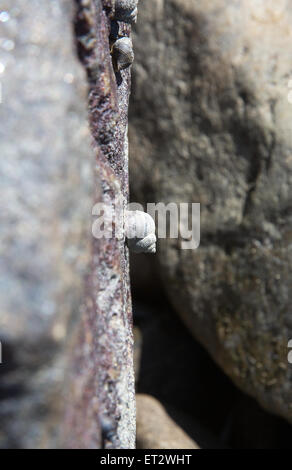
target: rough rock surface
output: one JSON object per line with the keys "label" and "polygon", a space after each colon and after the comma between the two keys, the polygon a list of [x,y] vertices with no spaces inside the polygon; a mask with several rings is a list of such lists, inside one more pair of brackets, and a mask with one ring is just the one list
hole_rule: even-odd
{"label": "rough rock surface", "polygon": [[[132,319],[129,274],[129,254],[124,239],[102,237],[93,239],[92,258],[92,269],[87,284],[86,295],[82,323],[74,346],[71,396],[73,401],[69,404],[66,421],[67,442],[72,447],[96,448],[100,445],[106,448],[133,448],[135,444],[135,406]],[[110,22],[112,2],[96,0],[76,0],[75,32],[77,39],[79,56],[87,72],[89,84],[89,117],[94,149],[96,156],[95,188],[94,203],[100,202],[115,209],[115,203],[118,197],[125,208],[128,200],[128,104],[130,88],[130,68],[114,74],[110,50],[110,34],[118,28],[121,35],[129,36],[131,29],[127,24]],[[115,221],[115,229],[121,233],[123,229],[123,219],[118,217]],[[101,443],[97,432],[99,425],[101,429]]]}
{"label": "rough rock surface", "polygon": [[[91,125],[96,144],[92,150],[87,115],[88,84],[85,71],[77,57],[73,31],[74,3],[65,0],[19,1],[0,0],[0,16],[1,146],[0,178],[1,182],[1,262],[0,266],[1,292],[0,340],[2,345],[0,400],[0,446],[4,448],[56,447],[65,444],[78,447],[134,446],[135,436],[134,390],[127,252],[122,242],[103,244],[97,241],[91,249],[91,235],[93,195],[95,201],[100,200],[122,181],[125,196],[127,192],[127,141],[125,137],[127,100],[129,88],[129,71],[120,80],[123,95],[116,93],[117,86],[110,60],[108,37],[109,21],[100,2],[75,2],[78,7],[89,5],[94,8],[87,18],[101,26],[94,31],[93,50],[106,59],[100,63],[88,53],[95,72],[95,84],[99,85],[90,101]],[[105,96],[101,81],[107,81],[108,113],[101,125],[111,127],[113,115],[117,122],[115,135],[104,131],[103,138],[117,148],[110,153],[102,145],[100,123],[93,120],[101,115]],[[76,330],[79,341],[78,346],[79,362],[74,362],[73,373],[69,375],[72,346]],[[78,421],[79,428],[64,429],[64,396],[68,404],[66,424]],[[109,414],[112,418],[111,431],[104,416]],[[108,431],[107,436],[102,436],[101,422]],[[84,285],[89,271],[85,302]],[[93,169],[96,156],[96,175]],[[97,271],[98,264],[105,269]]]}
{"label": "rough rock surface", "polygon": [[89,264],[90,219],[92,178],[91,163],[93,158],[86,119],[86,95],[87,91],[85,74],[74,53],[71,28],[72,9],[63,1],[44,1],[41,8],[37,0],[9,2],[1,0],[1,40],[0,63],[3,70],[0,76],[2,88],[1,119],[1,265],[1,305],[0,336],[2,351],[0,405],[1,427],[1,447],[53,447],[57,445],[58,421],[61,414],[65,364],[64,346],[69,322],[73,322],[82,299],[82,280]]}
{"label": "rough rock surface", "polygon": [[258,399],[264,407],[292,421],[292,367],[287,360],[287,344],[292,335],[291,305],[292,253],[291,249],[292,209],[291,187],[292,181],[291,137],[292,107],[288,100],[288,84],[292,73],[290,57],[292,45],[291,1],[230,1],[216,0],[200,2],[182,0],[141,2],[135,38],[135,60],[130,130],[131,143],[130,168],[132,199],[138,202],[201,202],[201,244],[198,250],[181,250],[181,239],[160,240],[158,251],[159,272],[174,306],[195,336],[203,343],[214,358],[239,387]]}
{"label": "rough rock surface", "polygon": [[165,408],[167,413],[188,435],[202,449],[232,448],[239,449],[287,449],[291,447],[292,437],[292,427],[287,421],[265,410],[253,399],[236,387],[215,363],[206,351],[191,335],[176,313],[169,306],[161,288],[156,292],[155,305],[153,299],[149,304],[149,294],[144,297],[137,290],[137,286],[132,286],[134,323],[140,334],[140,341],[136,341],[137,333],[135,337],[136,358],[140,356],[137,379],[136,393],[154,396]]}
{"label": "rough rock surface", "polygon": [[163,407],[160,402],[153,397],[143,394],[139,394],[136,396],[137,408],[137,447],[141,449],[199,449],[198,445],[172,420]]}

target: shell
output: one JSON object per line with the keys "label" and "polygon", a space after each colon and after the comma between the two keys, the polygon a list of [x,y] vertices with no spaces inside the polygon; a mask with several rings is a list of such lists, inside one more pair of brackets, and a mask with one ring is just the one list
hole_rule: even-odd
{"label": "shell", "polygon": [[137,9],[138,4],[138,0],[116,0],[115,3],[115,11],[114,18],[115,20],[120,21],[131,24],[136,22],[137,20],[138,8]]}
{"label": "shell", "polygon": [[127,239],[127,243],[130,250],[136,253],[156,253],[156,246],[155,225],[154,221],[150,215],[144,212],[140,211],[127,211],[125,219],[125,234]]}
{"label": "shell", "polygon": [[131,39],[127,37],[122,37],[114,42],[112,49],[112,54],[115,68],[119,71],[127,68],[133,63],[134,59],[133,47]]}

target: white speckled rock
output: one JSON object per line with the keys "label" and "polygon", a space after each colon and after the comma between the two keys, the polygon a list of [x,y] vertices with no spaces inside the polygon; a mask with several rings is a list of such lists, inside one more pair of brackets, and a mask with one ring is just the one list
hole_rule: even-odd
{"label": "white speckled rock", "polygon": [[155,224],[153,218],[149,214],[142,211],[136,211],[126,211],[125,224],[125,232],[127,240],[127,243],[131,251],[138,253],[156,253],[156,245]]}

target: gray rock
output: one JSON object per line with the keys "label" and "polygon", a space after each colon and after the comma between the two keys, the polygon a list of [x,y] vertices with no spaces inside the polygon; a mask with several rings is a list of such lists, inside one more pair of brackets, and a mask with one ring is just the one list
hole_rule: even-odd
{"label": "gray rock", "polygon": [[[96,448],[100,446],[106,448],[135,448],[135,401],[133,359],[133,342],[128,250],[123,238],[93,238],[91,271],[87,281],[81,322],[76,340],[72,342],[71,367],[69,397],[65,425],[66,442],[69,447]],[[94,176],[95,188],[93,202],[115,207],[116,199],[120,197],[125,207],[128,199],[128,104],[130,89],[130,68],[114,73],[109,41],[117,36],[116,26],[122,36],[130,36],[131,27],[122,23],[112,25],[110,7],[113,2],[109,0],[85,0],[76,2],[75,29],[79,56],[86,70],[89,82],[89,118],[96,161]],[[115,227],[121,233],[124,228],[122,218],[116,218]]]}
{"label": "gray rock", "polygon": [[[88,85],[85,70],[78,60],[73,32],[74,3],[65,0],[29,1],[17,0],[13,2],[1,0],[0,74],[2,101],[0,105],[1,121],[0,135],[2,156],[0,164],[1,197],[0,250],[1,303],[0,332],[2,351],[0,398],[0,448],[26,448],[68,446],[95,448],[103,446],[133,447],[135,440],[135,410],[129,284],[127,253],[122,242],[95,242],[93,248],[91,230],[93,200],[100,202],[110,187],[115,189],[123,177],[123,193],[127,196],[127,140],[125,136],[129,87],[129,71],[122,77],[118,93],[109,51],[109,22],[101,2],[79,1],[80,14],[89,11],[88,20],[99,29],[93,31],[93,49],[86,54],[90,64],[89,80],[95,79],[94,99],[101,102],[91,106],[100,116],[104,90],[99,84],[107,80],[107,95],[112,113],[108,113],[102,122],[91,123],[95,140],[93,150],[87,122],[87,103]],[[113,422],[111,433],[104,437],[107,415]],[[111,118],[116,120],[115,132],[111,132]],[[98,63],[92,52],[105,59]],[[102,72],[98,65],[106,62],[107,66]],[[76,343],[78,337],[78,351],[72,349]]]}
{"label": "gray rock", "polygon": [[12,3],[8,1],[1,1],[1,49],[0,53],[2,97],[0,108],[1,118],[1,225],[1,303],[0,338],[2,345],[3,363],[0,367],[1,379],[0,405],[1,427],[1,447],[55,447],[59,438],[58,430],[62,412],[62,393],[66,363],[65,349],[66,339],[70,331],[69,326],[77,316],[83,293],[83,281],[90,259],[90,219],[92,179],[90,140],[86,116],[86,88],[85,74],[75,56],[71,28],[73,10],[66,1],[44,1],[41,8],[36,0],[24,2],[18,0]]}
{"label": "gray rock", "polygon": [[292,421],[292,367],[287,360],[287,343],[292,336],[291,305],[292,253],[291,249],[292,207],[291,189],[292,177],[292,107],[288,99],[288,83],[291,76],[290,56],[292,44],[290,2],[224,2],[220,0],[201,2],[178,0],[163,3],[150,0],[140,5],[140,14],[134,39],[135,55],[134,81],[130,128],[132,199],[138,202],[201,202],[201,244],[198,250],[182,250],[179,239],[160,240],[158,247],[159,272],[169,297],[191,331],[206,347],[213,357],[240,388],[256,398],[265,408]]}

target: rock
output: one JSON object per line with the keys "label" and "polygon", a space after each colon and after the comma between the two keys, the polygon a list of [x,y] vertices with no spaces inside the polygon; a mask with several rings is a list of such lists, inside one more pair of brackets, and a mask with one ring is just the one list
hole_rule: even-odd
{"label": "rock", "polygon": [[133,330],[134,340],[134,357],[133,357],[135,377],[135,382],[139,381],[138,380],[140,369],[141,357],[143,341],[141,332],[139,328],[134,326]]}
{"label": "rock", "polygon": [[158,400],[148,395],[139,394],[136,396],[137,410],[137,448],[142,449],[199,449],[196,443],[172,420]]}
{"label": "rock", "polygon": [[1,305],[0,338],[2,343],[3,363],[1,367],[0,411],[2,432],[0,447],[32,448],[57,446],[63,406],[64,375],[66,366],[66,340],[77,317],[83,294],[83,280],[90,261],[90,221],[92,177],[90,140],[86,114],[86,96],[87,90],[85,74],[74,53],[71,29],[73,9],[64,1],[46,1],[40,6],[37,0],[23,2],[19,0],[12,3],[8,1],[1,1],[2,32],[0,62],[5,68],[1,76],[2,93],[1,116],[1,244]]}
{"label": "rock", "polygon": [[[0,267],[1,293],[0,341],[2,346],[1,383],[0,390],[1,448],[52,448],[60,446],[94,448],[102,447],[135,447],[135,407],[132,347],[131,310],[127,252],[122,241],[91,240],[92,204],[113,196],[113,188],[123,185],[124,196],[128,193],[127,142],[125,135],[130,77],[128,70],[120,76],[118,85],[112,68],[108,37],[110,22],[106,14],[107,2],[52,0],[43,1],[41,7],[37,0],[11,2],[3,0],[1,4],[0,74],[1,84],[1,144],[2,156],[0,166],[1,192],[1,263]],[[74,3],[79,14],[88,13],[87,18],[93,25],[89,32],[95,34],[85,60],[79,47],[82,66],[76,54],[76,39],[73,34]],[[90,83],[90,118],[94,144],[92,148],[88,122],[87,96],[88,84],[85,69]],[[80,22],[76,19],[76,35],[80,40]],[[103,108],[105,93],[103,85],[106,81],[107,107]],[[112,421],[110,434],[106,423],[107,418]],[[103,71],[97,66],[102,55]],[[94,121],[97,115],[104,119]],[[115,120],[114,133],[111,120]]]}
{"label": "rock", "polygon": [[266,408],[292,422],[292,402],[291,397],[292,369],[287,360],[287,345],[292,336],[291,308],[292,250],[292,204],[291,195],[292,173],[292,135],[290,129],[292,118],[292,107],[288,99],[288,82],[291,77],[290,54],[292,43],[290,2],[263,1],[225,2],[221,0],[198,2],[179,0],[160,2],[150,0],[140,6],[134,42],[135,54],[130,130],[132,200],[139,202],[199,202],[201,206],[201,244],[197,250],[181,250],[181,239],[159,240],[157,257],[159,273],[170,299],[192,333],[208,350],[214,359],[241,389],[254,397]]}
{"label": "rock", "polygon": [[177,314],[172,310],[162,288],[153,301],[146,292],[143,300],[132,279],[132,288],[134,323],[139,331],[140,341],[135,339],[136,357],[140,355],[136,388],[136,393],[151,395],[164,405],[167,413],[188,435],[202,449],[234,448],[236,449],[257,448],[285,449],[290,448],[292,440],[292,426],[282,418],[267,412],[258,403],[235,386],[214,362],[206,351],[191,335]]}
{"label": "rock", "polygon": [[[124,239],[112,237],[93,238],[91,271],[87,281],[81,323],[76,341],[73,346],[71,378],[65,428],[66,442],[69,447],[88,448],[135,448],[135,396],[134,383],[132,318],[129,273],[129,256]],[[121,200],[121,208],[125,208],[128,198],[128,105],[131,81],[129,68],[114,73],[110,48],[113,33],[130,37],[131,26],[121,23],[111,22],[113,0],[78,0],[75,19],[75,30],[79,57],[87,73],[89,85],[89,96],[88,105],[90,125],[96,162],[94,177],[95,186],[94,201],[115,209],[117,200]],[[115,229],[121,233],[124,228],[122,218],[115,218]]]}

